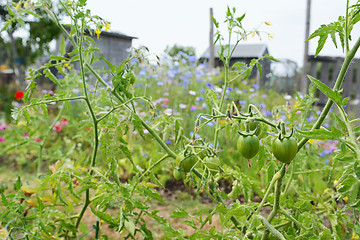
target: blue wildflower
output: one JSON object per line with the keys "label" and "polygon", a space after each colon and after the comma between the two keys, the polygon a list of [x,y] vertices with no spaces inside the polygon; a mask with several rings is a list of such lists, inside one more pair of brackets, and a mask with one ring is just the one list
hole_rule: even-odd
{"label": "blue wildflower", "polygon": [[266,107],[267,106],[263,103],[259,103],[259,108],[265,109]]}
{"label": "blue wildflower", "polygon": [[265,112],[265,116],[269,117],[273,115],[272,114],[271,111],[267,110]]}

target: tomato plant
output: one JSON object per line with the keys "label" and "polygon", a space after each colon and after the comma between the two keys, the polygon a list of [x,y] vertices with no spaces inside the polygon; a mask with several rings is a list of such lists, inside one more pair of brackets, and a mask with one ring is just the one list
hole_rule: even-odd
{"label": "tomato plant", "polygon": [[[44,11],[63,33],[59,56],[52,56],[48,63],[38,69],[29,71],[29,87],[23,98],[25,104],[14,110],[13,117],[24,121],[18,143],[6,149],[15,151],[24,144],[32,144],[37,174],[33,182],[36,187],[23,186],[20,177],[14,182],[14,192],[5,192],[1,186],[2,202],[0,220],[10,238],[56,238],[73,239],[82,238],[94,230],[95,239],[108,238],[100,235],[102,224],[107,224],[110,229],[116,229],[123,239],[156,239],[149,226],[153,220],[162,227],[163,238],[220,239],[268,239],[274,236],[280,239],[318,239],[337,239],[358,238],[359,222],[352,223],[345,210],[354,209],[353,219],[358,219],[359,205],[360,166],[357,162],[360,155],[358,140],[359,127],[353,127],[359,120],[350,120],[344,109],[349,100],[341,96],[340,88],[346,72],[360,45],[360,38],[350,50],[350,33],[359,18],[360,6],[347,4],[346,16],[334,24],[324,25],[309,38],[320,37],[318,54],[329,34],[334,42],[338,33],[347,56],[332,90],[312,76],[309,95],[296,97],[302,106],[295,110],[288,105],[276,107],[270,114],[250,103],[244,112],[239,112],[239,105],[233,100],[237,93],[229,97],[225,95],[237,87],[239,93],[250,76],[254,67],[261,71],[261,61],[265,59],[277,60],[267,54],[248,63],[234,63],[233,68],[239,71],[230,71],[231,49],[251,35],[261,34],[257,29],[250,32],[244,29],[242,19],[246,16],[235,17],[235,8],[227,10],[225,22],[228,26],[225,39],[217,30],[216,40],[221,46],[219,57],[225,66],[220,80],[210,74],[211,69],[204,75],[214,79],[198,88],[201,96],[194,97],[193,85],[201,82],[195,65],[192,73],[184,62],[171,63],[176,71],[165,70],[155,77],[166,76],[186,89],[187,102],[169,107],[168,103],[177,97],[165,98],[162,88],[157,89],[162,99],[153,101],[147,90],[151,84],[158,86],[165,85],[153,76],[140,77],[135,80],[133,58],[145,63],[147,48],[133,50],[127,59],[119,65],[108,62],[107,79],[92,65],[95,60],[93,53],[98,50],[86,32],[96,26],[95,34],[99,37],[101,29],[110,24],[100,17],[92,15],[85,9],[86,1],[59,1],[70,22],[65,28],[53,11],[52,2],[43,0],[13,3],[8,6],[9,17],[3,29],[13,26],[16,20],[24,25],[23,17],[31,12],[31,19],[37,16],[36,11]],[[166,203],[160,190],[167,187],[161,179],[169,176],[175,158],[176,165],[172,172],[174,178],[179,180],[188,174],[184,184],[196,195],[214,202],[210,209],[202,209],[194,214],[180,207],[169,214],[170,220],[161,216],[154,208],[154,202]],[[311,153],[311,145],[298,153],[310,139],[335,140],[342,144],[333,158],[336,164],[329,166],[317,162],[320,156]],[[38,77],[44,74],[57,85],[58,94],[33,97]],[[236,156],[236,148],[247,161],[257,155],[256,168],[244,169],[241,165],[221,163]],[[330,99],[320,113],[312,111],[316,87]],[[324,193],[311,191],[312,182],[307,181],[312,175],[326,176]],[[327,129],[321,128],[333,104],[337,106],[339,114],[334,117],[338,126]],[[40,108],[44,114],[46,129],[40,133],[27,129],[31,124],[35,125]],[[179,219],[194,230],[189,237],[186,231],[173,228],[171,219]],[[63,115],[70,114],[69,109],[74,110],[73,128],[66,132],[67,121],[61,120]],[[204,227],[217,216],[223,228],[218,229],[213,226],[208,232]],[[59,104],[55,116],[48,114],[48,104]],[[246,132],[237,137],[238,122],[245,122]],[[316,113],[317,121],[308,125],[306,118],[311,113]],[[286,128],[296,128],[296,141],[294,137],[285,135]],[[89,229],[84,220],[88,213],[95,218]],[[53,67],[66,76],[59,78],[48,71]],[[258,136],[261,128],[266,130],[261,149]],[[205,100],[201,107],[202,113],[194,112],[198,108],[191,103]],[[28,141],[29,133],[42,135],[35,141]],[[265,205],[272,210],[265,219],[262,215]],[[66,53],[66,41],[75,49],[70,54]],[[79,66],[80,70],[68,72],[70,64]],[[280,162],[272,161],[270,149]],[[297,154],[304,156],[297,161],[292,161]],[[183,119],[177,115],[182,109],[185,113]],[[184,66],[184,76],[176,76]],[[194,123],[184,122],[193,116]],[[270,143],[274,134],[280,137]],[[148,63],[147,70],[155,67]],[[220,24],[213,18],[216,28]],[[333,184],[334,176],[340,180]],[[230,39],[237,39],[234,45]],[[201,171],[201,167],[210,171]]]}

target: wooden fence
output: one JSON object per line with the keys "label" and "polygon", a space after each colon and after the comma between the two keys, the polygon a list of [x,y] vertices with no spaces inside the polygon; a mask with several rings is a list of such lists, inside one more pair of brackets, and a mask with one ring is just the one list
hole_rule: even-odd
{"label": "wooden fence", "polygon": [[[314,77],[331,88],[333,88],[335,83],[344,59],[343,57],[339,57],[317,56],[316,58],[313,56],[309,56],[308,61],[309,63],[308,74]],[[360,59],[353,59],[345,76],[344,81],[342,85],[343,90],[342,95],[344,97],[350,97],[350,102],[349,100],[350,105],[358,105],[360,97]],[[319,104],[321,105],[325,104],[327,99],[325,95],[319,92]],[[354,106],[350,106],[353,108]]]}

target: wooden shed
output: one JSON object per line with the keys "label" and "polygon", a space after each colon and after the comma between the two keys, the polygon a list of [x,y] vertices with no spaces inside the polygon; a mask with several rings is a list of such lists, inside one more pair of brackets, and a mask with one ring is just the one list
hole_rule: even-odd
{"label": "wooden shed", "polygon": [[[87,35],[91,37],[96,44],[96,47],[101,50],[94,52],[97,57],[103,57],[116,66],[121,64],[129,55],[129,50],[132,46],[132,40],[137,38],[136,37],[130,36],[120,33],[102,31],[98,39],[96,35],[91,36],[88,32]],[[100,60],[93,64],[93,66],[95,69],[107,67],[107,65],[104,61]],[[75,68],[79,69],[79,64],[75,64]]]}
{"label": "wooden shed", "polygon": [[[252,59],[257,59],[269,53],[268,48],[266,44],[238,44],[233,53],[232,57],[230,61],[230,66],[237,62],[242,62],[248,64],[250,63]],[[262,73],[261,78],[258,79],[260,84],[263,85],[267,81],[269,77],[269,73],[271,73],[271,61],[268,59],[264,59],[259,62],[262,66]],[[223,66],[223,63],[219,60],[220,45],[214,45],[215,59],[215,66]],[[200,61],[205,61],[209,59],[210,53],[209,47],[200,57]],[[252,72],[250,78],[259,78],[258,72],[256,66]],[[230,50],[234,49],[234,45],[230,45]]]}

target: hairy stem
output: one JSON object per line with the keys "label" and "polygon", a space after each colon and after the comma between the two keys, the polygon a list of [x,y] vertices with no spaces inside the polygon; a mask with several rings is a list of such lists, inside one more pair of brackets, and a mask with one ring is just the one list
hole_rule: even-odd
{"label": "hairy stem", "polygon": [[[267,220],[270,224],[271,222],[278,212],[280,208],[280,202],[281,190],[282,180],[285,173],[285,167],[283,167],[287,164],[283,164],[283,166],[280,170],[280,176],[275,187],[275,196],[273,208],[270,214],[267,219]],[[263,240],[267,239],[268,233],[269,235],[269,230],[266,230],[262,238]]]}

